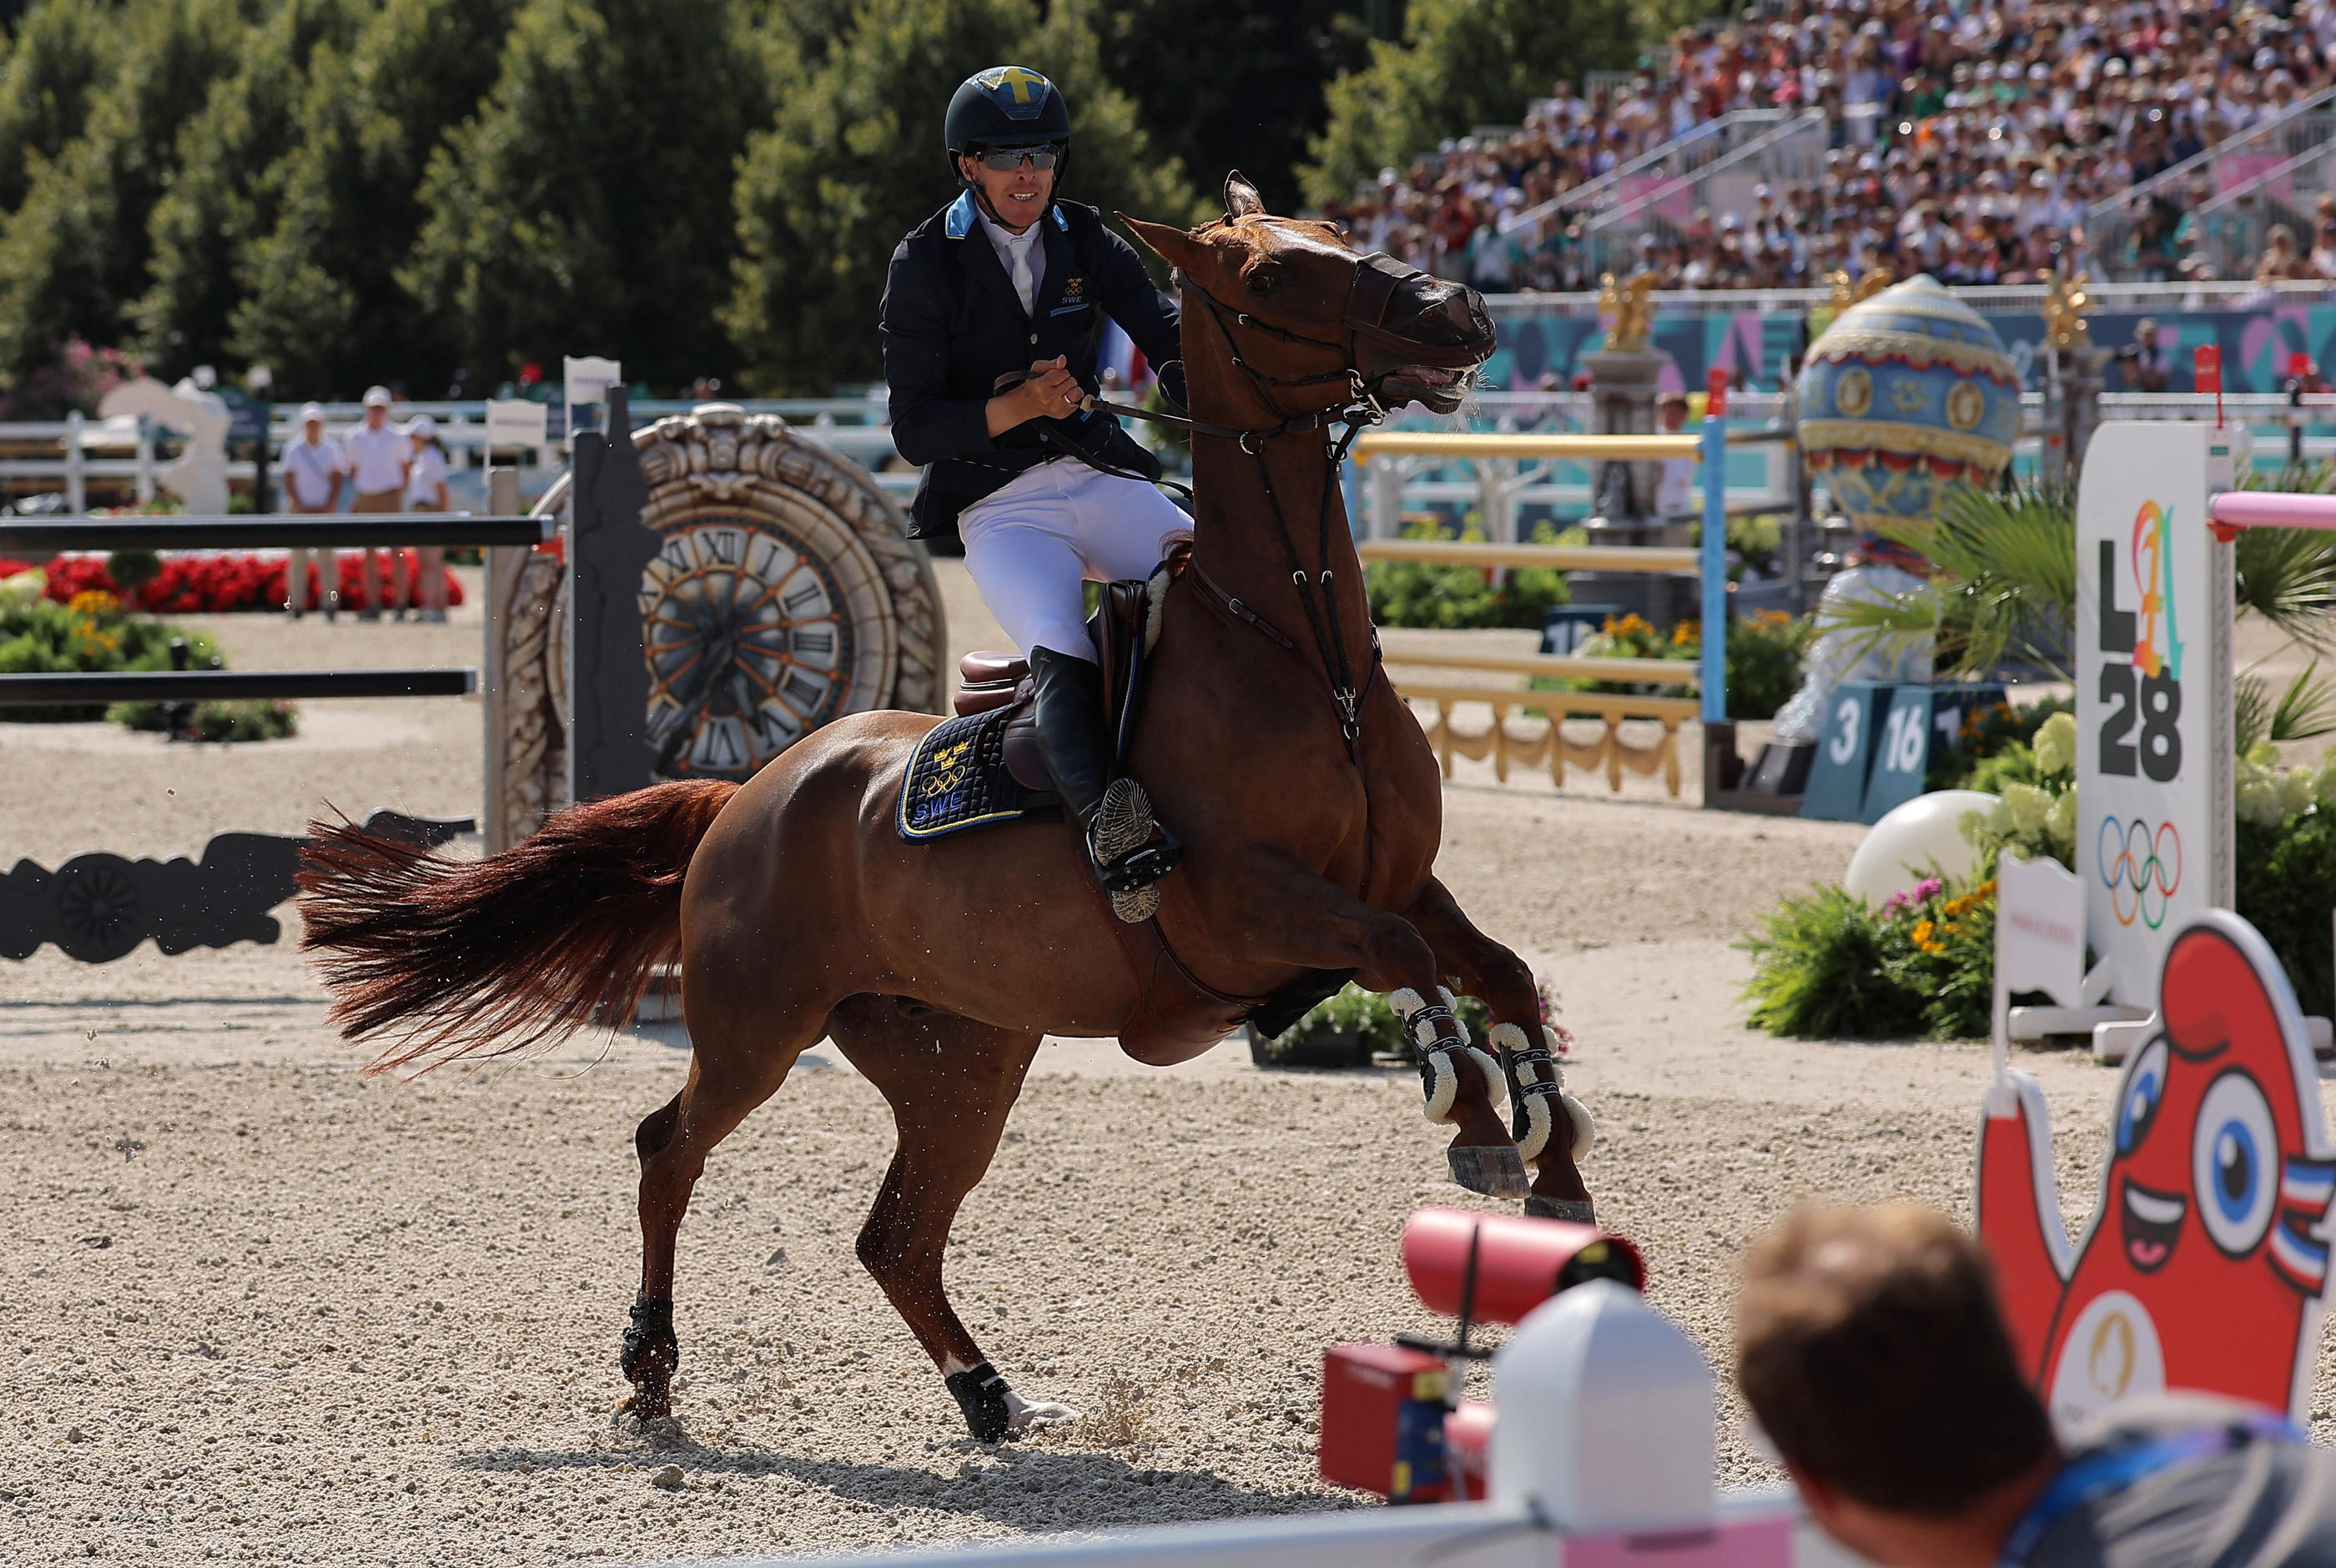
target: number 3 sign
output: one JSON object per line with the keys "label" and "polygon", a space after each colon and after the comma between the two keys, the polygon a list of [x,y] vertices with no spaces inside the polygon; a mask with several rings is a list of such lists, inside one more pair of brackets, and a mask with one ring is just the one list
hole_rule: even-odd
{"label": "number 3 sign", "polygon": [[2224,438],[2203,423],[2105,422],[2088,450],[2077,514],[2077,692],[2079,721],[2078,875],[2084,887],[2089,944],[2111,964],[2111,1001],[2153,1008],[2166,944],[2195,913],[2232,903],[2232,717],[2230,547],[2215,545],[2207,523],[2209,443]]}

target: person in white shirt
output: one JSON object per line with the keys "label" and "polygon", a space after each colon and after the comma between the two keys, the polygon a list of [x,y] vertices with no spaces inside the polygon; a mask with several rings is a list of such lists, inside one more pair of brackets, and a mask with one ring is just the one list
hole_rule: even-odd
{"label": "person in white shirt", "polygon": [[[445,513],[451,509],[447,484],[448,464],[444,446],[436,434],[434,421],[428,414],[417,414],[407,424],[404,431],[411,446],[404,498],[407,512]],[[420,584],[418,595],[409,592],[405,598],[420,604],[422,619],[432,622],[445,621],[444,552],[442,547],[423,547],[418,552]]]}
{"label": "person in white shirt", "polygon": [[[364,394],[365,421],[346,438],[346,444],[355,490],[352,509],[358,513],[393,513],[402,511],[412,442],[388,421],[392,395],[385,387],[375,385]],[[378,619],[383,597],[375,557],[370,548],[363,552],[365,604],[362,618]]]}
{"label": "person in white shirt", "polygon": [[[289,510],[307,515],[336,511],[347,473],[347,458],[340,444],[326,438],[322,407],[311,402],[300,410],[302,438],[287,443],[280,463]],[[306,547],[292,547],[287,562],[287,612],[296,618],[307,607],[312,552]],[[321,551],[322,578],[317,599],[328,620],[336,615],[338,604],[337,552],[328,548]]]}
{"label": "person in white shirt", "polygon": [[[1661,460],[1655,498],[1656,514],[1666,520],[1691,514],[1693,508],[1692,496],[1697,463],[1694,460],[1675,458]],[[1683,392],[1665,392],[1660,405],[1660,421],[1664,433],[1677,434],[1684,429],[1689,410],[1689,400]]]}

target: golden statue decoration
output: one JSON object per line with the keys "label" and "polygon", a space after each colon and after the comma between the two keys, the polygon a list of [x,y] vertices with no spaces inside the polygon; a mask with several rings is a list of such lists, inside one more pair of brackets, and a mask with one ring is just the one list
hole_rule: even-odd
{"label": "golden statue decoration", "polygon": [[1651,271],[1642,270],[1620,282],[1611,272],[1601,276],[1599,306],[1600,315],[1610,322],[1605,347],[1609,351],[1640,351],[1649,347],[1653,325],[1653,307],[1651,297],[1655,278]]}
{"label": "golden statue decoration", "polygon": [[1894,283],[1894,276],[1888,268],[1874,268],[1854,280],[1847,270],[1836,270],[1824,276],[1830,291],[1828,304],[1832,312],[1835,315],[1882,292]]}
{"label": "golden statue decoration", "polygon": [[2088,339],[2088,323],[2083,318],[2094,305],[2088,290],[2088,275],[2081,272],[2070,276],[2055,272],[2049,276],[2048,291],[2043,308],[2049,347],[2059,352],[2087,345]]}

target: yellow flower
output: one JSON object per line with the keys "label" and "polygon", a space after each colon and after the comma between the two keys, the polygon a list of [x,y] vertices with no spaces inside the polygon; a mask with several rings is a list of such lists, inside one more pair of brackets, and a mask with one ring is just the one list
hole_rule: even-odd
{"label": "yellow flower", "polygon": [[73,594],[68,604],[69,610],[93,619],[116,617],[122,613],[122,603],[116,595],[103,590],[89,589]]}
{"label": "yellow flower", "polygon": [[1932,920],[1925,919],[1916,924],[1910,934],[1910,938],[1915,947],[1925,953],[1937,953],[1944,951],[1944,943],[1937,939],[1936,927]]}

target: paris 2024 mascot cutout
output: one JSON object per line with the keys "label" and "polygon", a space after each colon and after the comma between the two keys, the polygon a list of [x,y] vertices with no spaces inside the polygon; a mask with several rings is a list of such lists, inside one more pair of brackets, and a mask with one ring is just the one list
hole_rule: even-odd
{"label": "paris 2024 mascot cutout", "polygon": [[1997,1262],[2005,1308],[2020,1356],[2057,1419],[2086,1415],[2125,1398],[2179,1388],[2245,1399],[2300,1418],[2306,1413],[2329,1267],[2328,1220],[2336,1172],[2319,1104],[2316,1070],[2292,989],[2264,940],[2235,914],[2213,908],[2186,924],[2166,949],[2156,1032],[2128,1057],[2114,1106],[2110,1147],[2098,1207],[2073,1250],[2063,1228],[2042,1092],[2029,1074],[2008,1072],[1990,1093],[1980,1130],[1976,1199],[1979,1226]]}

